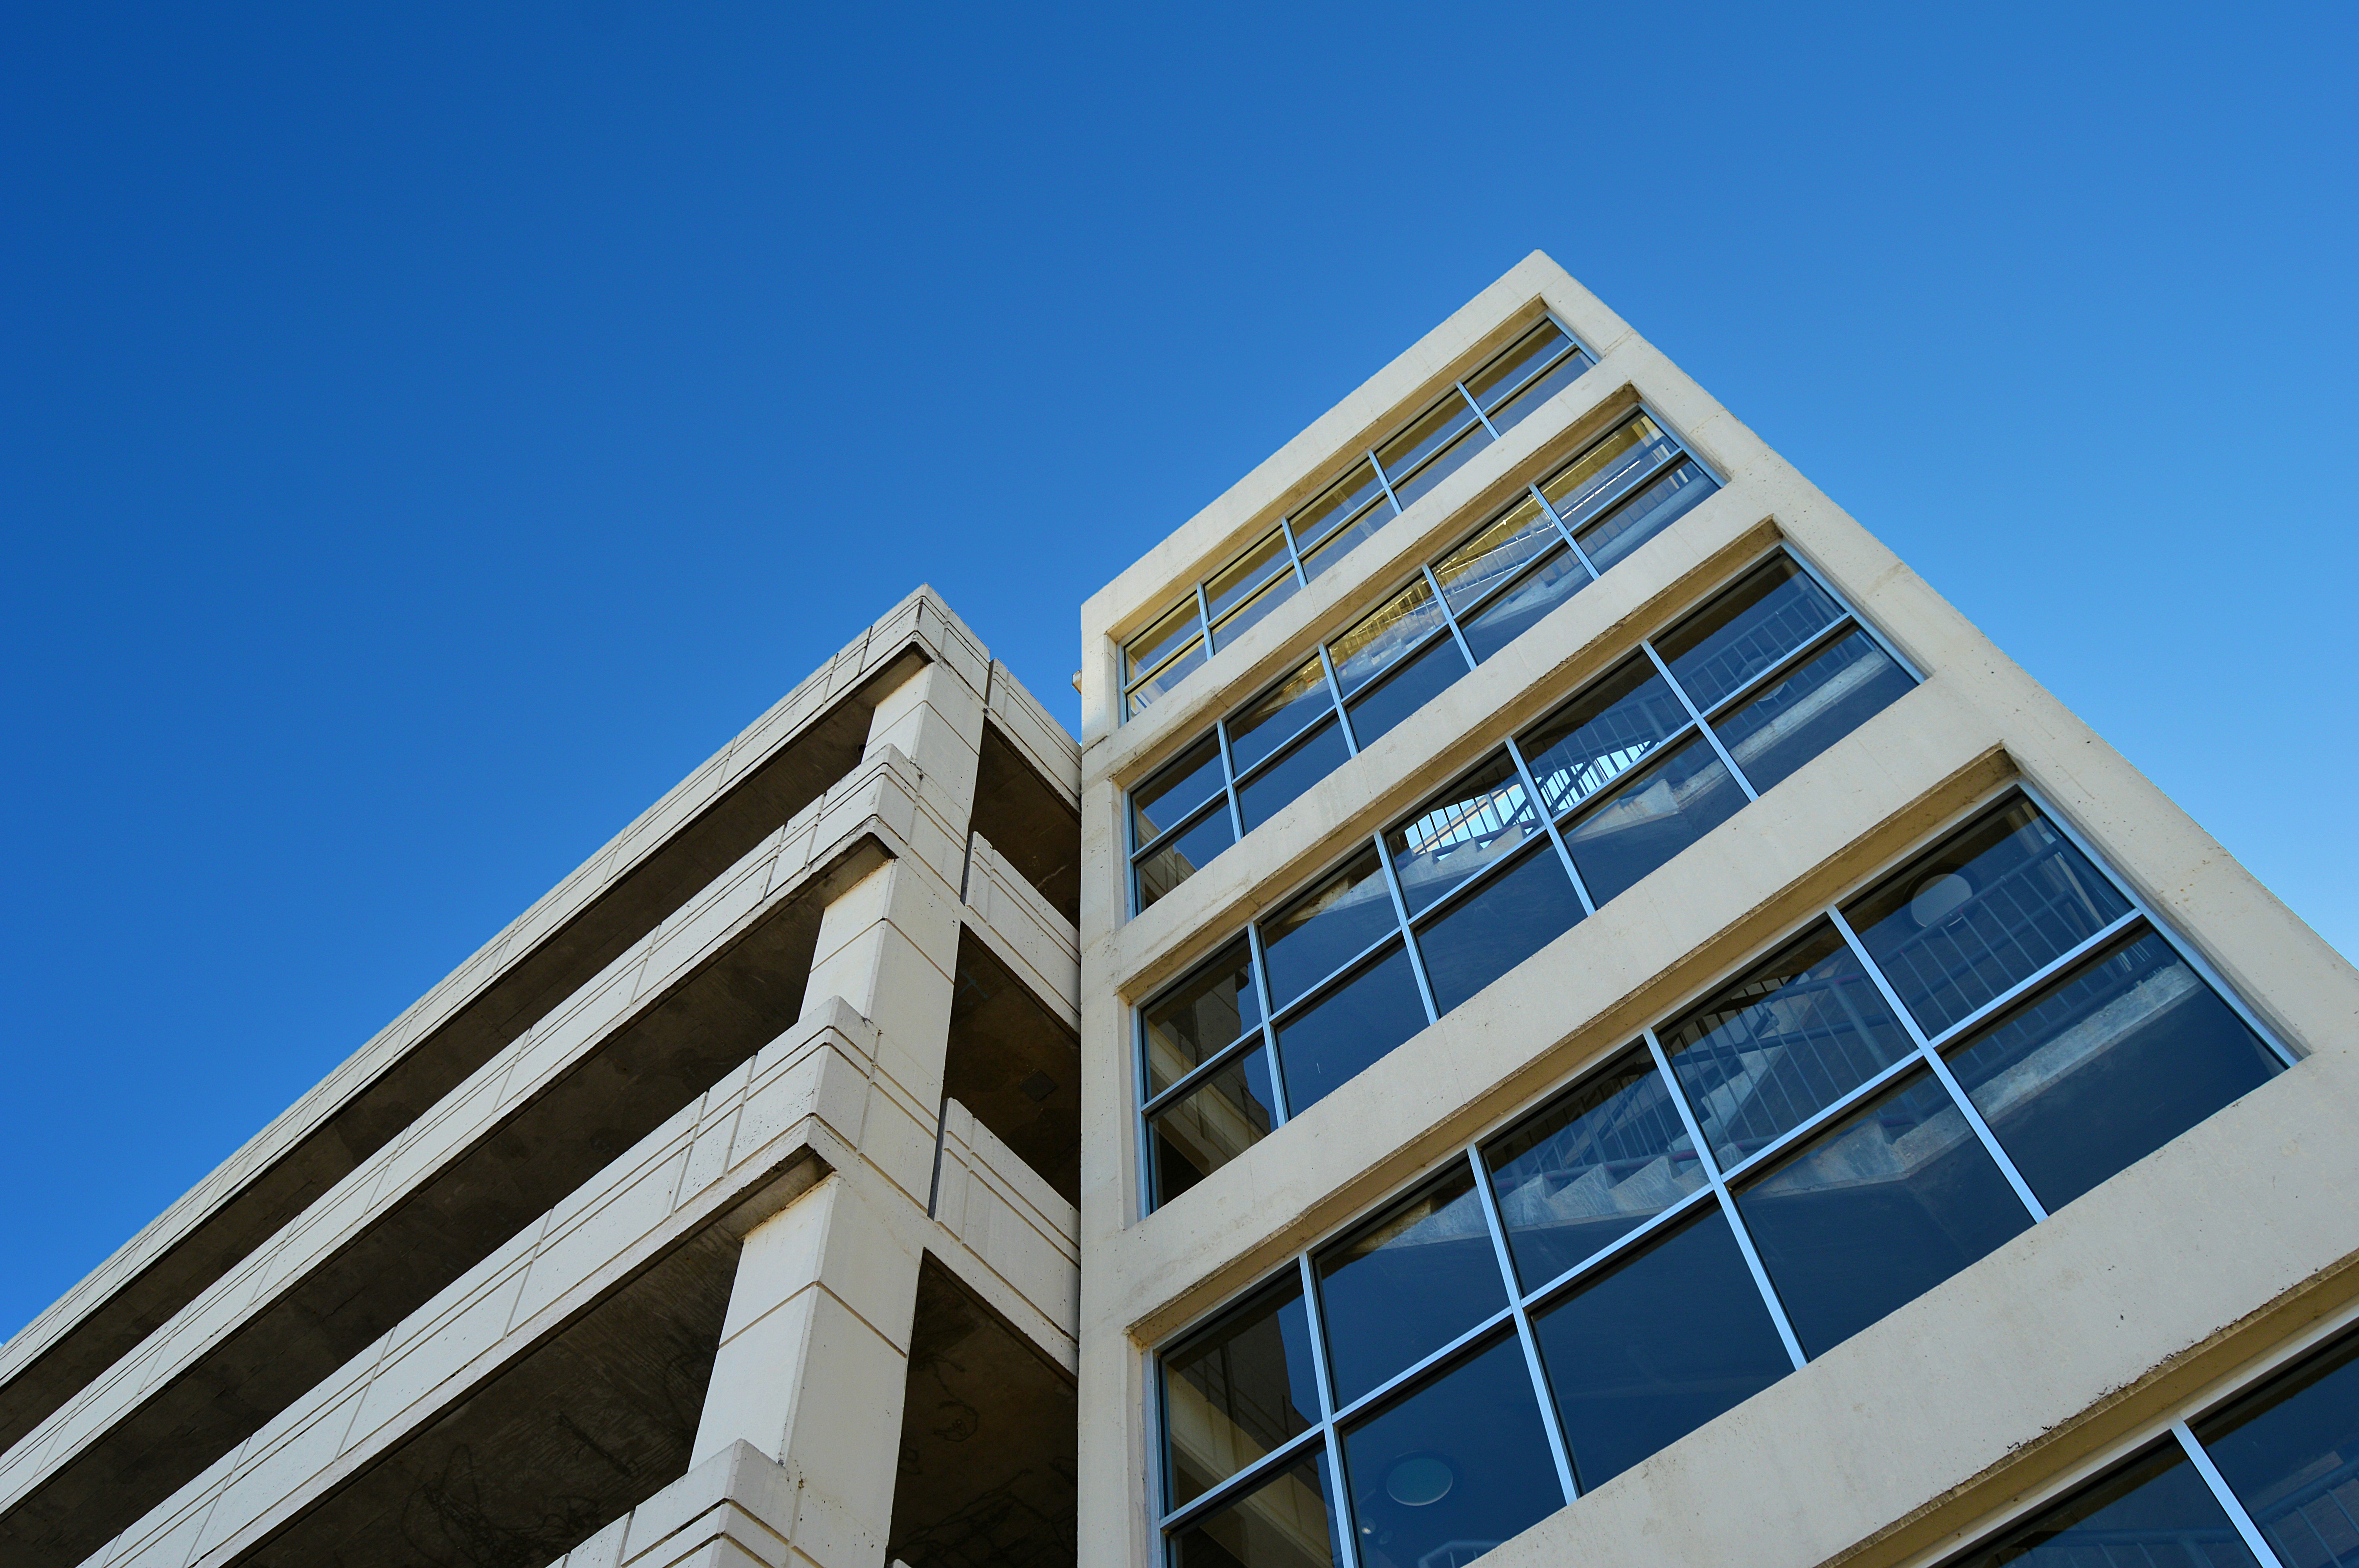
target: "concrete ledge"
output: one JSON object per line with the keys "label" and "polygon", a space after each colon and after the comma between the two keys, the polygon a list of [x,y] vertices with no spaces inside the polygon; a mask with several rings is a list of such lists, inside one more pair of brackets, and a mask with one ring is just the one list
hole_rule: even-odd
{"label": "concrete ledge", "polygon": [[1077,930],[979,832],[972,838],[962,919],[1071,1030],[1078,1032],[1080,1022],[1080,961]]}

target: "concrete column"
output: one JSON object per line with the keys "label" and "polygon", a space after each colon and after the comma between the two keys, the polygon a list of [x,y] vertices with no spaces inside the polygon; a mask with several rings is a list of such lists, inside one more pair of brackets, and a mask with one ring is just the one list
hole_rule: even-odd
{"label": "concrete column", "polygon": [[826,1568],[879,1568],[889,1534],[919,1258],[884,1217],[871,1211],[861,1183],[836,1173],[747,1235],[690,1461],[701,1465],[743,1441],[783,1465],[798,1486],[790,1539],[798,1556]]}
{"label": "concrete column", "polygon": [[973,803],[984,721],[984,694],[946,664],[936,662],[924,665],[879,699],[874,708],[864,761],[873,759],[887,745],[897,749],[917,768],[919,803],[934,818],[942,838],[928,833],[912,834],[912,843],[921,856],[941,860],[933,868],[957,892]]}

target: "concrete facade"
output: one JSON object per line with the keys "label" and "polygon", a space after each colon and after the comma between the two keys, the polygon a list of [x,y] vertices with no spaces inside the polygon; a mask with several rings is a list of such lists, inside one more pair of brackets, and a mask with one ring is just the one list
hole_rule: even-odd
{"label": "concrete facade", "polygon": [[[2358,1323],[2359,974],[1908,568],[1562,270],[1535,253],[1349,395],[1082,606],[1078,747],[930,590],[912,593],[0,1350],[0,1563],[159,1568],[284,1563],[884,1568],[1164,1563],[1192,1517],[1164,1496],[1159,1353],[1553,1097],[1995,802],[2020,795],[2065,828],[2137,906],[2107,929],[2160,932],[2290,1065],[1873,1321],[1793,1368],[1598,1485],[1571,1486],[1530,1523],[1403,1561],[1936,1564],[1985,1540]],[[1142,1125],[1141,1007],[1430,796],[1767,560],[1791,557],[1908,670],[1909,687],[1591,912],[1403,1037],[1158,1205]],[[1712,477],[1711,492],[1133,914],[1129,791],[1378,605],[1486,518],[1641,410]],[[1123,646],[1365,452],[1546,319],[1581,345],[1586,368],[1126,720]],[[1330,1498],[1332,1548],[1305,1506],[1255,1562],[1385,1568],[1358,1476]],[[1532,1305],[1512,1314],[1538,1381]],[[1187,1568],[1249,1559],[1194,1545]]]}

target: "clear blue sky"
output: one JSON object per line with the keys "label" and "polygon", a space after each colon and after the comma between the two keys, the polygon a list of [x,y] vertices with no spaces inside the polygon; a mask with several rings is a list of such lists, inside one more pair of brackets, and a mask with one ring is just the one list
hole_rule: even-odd
{"label": "clear blue sky", "polygon": [[0,1334],[52,1300],[919,579],[929,579],[1069,722],[1080,600],[1532,247],[1546,248],[1927,576],[2345,951],[2359,951],[2352,792],[2354,47],[2351,8],[1602,6],[1012,11],[575,1],[543,5],[13,6],[0,27],[0,513],[6,528],[5,1033],[0,1033]]}

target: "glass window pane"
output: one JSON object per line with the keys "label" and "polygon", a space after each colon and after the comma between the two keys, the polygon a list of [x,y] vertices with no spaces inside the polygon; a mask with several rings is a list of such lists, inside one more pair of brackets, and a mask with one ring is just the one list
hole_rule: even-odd
{"label": "glass window pane", "polygon": [[1397,921],[1386,883],[1374,850],[1363,850],[1341,870],[1260,924],[1266,978],[1273,1006],[1281,1007],[1397,926]]}
{"label": "glass window pane", "polygon": [[1421,577],[1327,645],[1341,689],[1347,695],[1396,661],[1416,643],[1444,623],[1440,606]]}
{"label": "glass window pane", "polygon": [[1719,989],[1715,995],[1658,1032],[1669,1060],[1723,1171],[1775,1140],[1912,1052],[1914,1045],[1853,952],[1831,924],[1824,924]]}
{"label": "glass window pane", "polygon": [[1208,1080],[1152,1118],[1150,1130],[1154,1147],[1153,1201],[1158,1206],[1168,1204],[1267,1135],[1273,1124],[1274,1098],[1265,1050],[1256,1048],[1213,1071]]}
{"label": "glass window pane", "polygon": [[1312,1449],[1313,1457],[1288,1467],[1237,1500],[1212,1510],[1172,1534],[1171,1548],[1173,1568],[1329,1568],[1340,1561],[1328,1504],[1327,1465],[1323,1446]]}
{"label": "glass window pane", "polygon": [[1981,1033],[1949,1059],[1957,1077],[2043,1205],[2052,1212],[2274,1076],[2281,1065],[2262,1042],[2160,935],[2149,933],[2086,965],[2026,1009]]}
{"label": "glass window pane", "polygon": [[1200,817],[1142,858],[1136,864],[1136,907],[1142,914],[1233,843],[1235,837],[1224,796],[1205,809]]}
{"label": "glass window pane", "polygon": [[1346,700],[1354,740],[1363,751],[1466,674],[1469,667],[1454,639],[1445,633],[1437,636],[1388,677]]}
{"label": "glass window pane", "polygon": [[2193,1427],[2222,1476],[2288,1568],[2344,1568],[2359,1560],[2359,1338],[2347,1338],[2340,1346],[2297,1367]]}
{"label": "glass window pane", "polygon": [[1578,349],[1557,362],[1554,366],[1510,395],[1507,401],[1487,411],[1491,423],[1503,436],[1588,368],[1590,362]]}
{"label": "glass window pane", "polygon": [[1404,948],[1397,945],[1317,1001],[1277,1024],[1278,1055],[1292,1112],[1298,1115],[1427,1026],[1424,1004]]}
{"label": "glass window pane", "polygon": [[1535,1316],[1534,1328],[1580,1487],[1593,1488],[1775,1382],[1792,1366],[1724,1217],[1715,1205],[1580,1286],[1573,1294]]}
{"label": "glass window pane", "polygon": [[1436,486],[1494,440],[1489,432],[1478,425],[1468,429],[1451,445],[1429,460],[1407,478],[1395,478],[1392,492],[1400,504],[1406,508]]}
{"label": "glass window pane", "polygon": [[1527,851],[1522,860],[1418,931],[1417,937],[1438,1012],[1447,1013],[1578,923],[1585,913],[1552,845],[1543,842]]}
{"label": "glass window pane", "polygon": [[1911,677],[1864,633],[1854,629],[1749,697],[1739,708],[1713,721],[1717,734],[1757,792],[1766,792],[1914,687]]}
{"label": "glass window pane", "polygon": [[1139,848],[1179,821],[1223,787],[1217,738],[1208,734],[1129,793],[1133,817],[1133,849]]}
{"label": "glass window pane", "polygon": [[1694,462],[1682,460],[1604,518],[1580,530],[1577,538],[1601,573],[1656,535],[1719,488]]}
{"label": "glass window pane", "polygon": [[1393,481],[1397,491],[1401,477],[1429,454],[1435,452],[1465,429],[1476,424],[1476,415],[1454,388],[1407,427],[1378,449],[1376,456],[1387,477]]}
{"label": "glass window pane", "polygon": [[1669,1090],[1648,1056],[1642,1050],[1625,1055],[1484,1150],[1513,1257],[1526,1290],[1537,1289],[1704,1184],[1701,1166]]}
{"label": "glass window pane", "polygon": [[1164,1089],[1261,1022],[1261,1011],[1254,985],[1247,944],[1242,939],[1230,944],[1140,1011],[1147,1048],[1149,1097]]}
{"label": "glass window pane", "polygon": [[1433,1352],[1508,1303],[1471,1169],[1463,1160],[1456,1160],[1435,1180],[1315,1260],[1330,1368],[1338,1404],[1347,1403]]}
{"label": "glass window pane", "polygon": [[1790,557],[1780,554],[1740,580],[1668,633],[1652,640],[1674,676],[1699,708],[1708,710],[1721,698],[1802,644],[1842,615],[1840,606]]}
{"label": "glass window pane", "polygon": [[1413,914],[1484,868],[1502,860],[1539,832],[1538,819],[1512,761],[1503,752],[1422,804],[1409,821],[1388,831],[1386,840],[1407,907]]}
{"label": "glass window pane", "polygon": [[1397,516],[1390,502],[1380,492],[1375,499],[1345,523],[1326,535],[1314,546],[1303,544],[1297,538],[1306,576],[1313,580]]}
{"label": "glass window pane", "polygon": [[1459,1568],[1565,1506],[1521,1346],[1511,1335],[1343,1436],[1362,1568]]}
{"label": "glass window pane", "polygon": [[1935,1286],[2030,1226],[2031,1218],[1937,1078],[1919,1072],[1837,1121],[1762,1180],[1736,1194],[1739,1209],[1804,1351],[1815,1357]]}
{"label": "glass window pane", "polygon": [[1320,1421],[1320,1408],[1309,1322],[1299,1277],[1290,1268],[1288,1275],[1160,1357],[1165,1397],[1168,1508],[1179,1508]]}
{"label": "glass window pane", "polygon": [[1560,543],[1561,535],[1538,503],[1527,495],[1432,566],[1432,570],[1452,611],[1461,611],[1510,577],[1538,554]]}
{"label": "glass window pane", "polygon": [[[1306,553],[1314,546],[1322,542],[1327,535],[1374,501],[1380,503],[1384,490],[1372,467],[1364,460],[1356,463],[1322,493],[1291,515],[1289,520],[1298,546]],[[1381,509],[1388,518],[1391,510],[1386,505]]]}
{"label": "glass window pane", "polygon": [[1558,816],[1613,781],[1688,722],[1688,713],[1649,661],[1639,655],[1614,669],[1519,739],[1545,808]]}
{"label": "glass window pane", "polygon": [[1332,711],[1334,702],[1321,662],[1315,655],[1225,721],[1233,766],[1242,775],[1314,720]]}
{"label": "glass window pane", "polygon": [[1543,321],[1467,380],[1467,390],[1487,412],[1549,361],[1570,346],[1570,341],[1552,321]]}
{"label": "glass window pane", "polygon": [[1127,676],[1134,677],[1157,665],[1199,631],[1199,612],[1192,591],[1125,646]]}
{"label": "glass window pane", "polygon": [[1282,532],[1274,530],[1205,584],[1205,597],[1211,615],[1217,621],[1279,574],[1291,576],[1291,562]]}
{"label": "glass window pane", "polygon": [[1603,905],[1742,808],[1746,799],[1723,763],[1700,737],[1683,743],[1565,832],[1567,844],[1594,904]]}
{"label": "glass window pane", "polygon": [[1620,427],[1541,483],[1541,489],[1556,514],[1570,527],[1578,528],[1647,475],[1680,455],[1678,448],[1651,419],[1641,414]]}
{"label": "glass window pane", "polygon": [[1898,995],[1929,1035],[1935,1035],[2130,910],[2129,903],[2109,881],[2028,803],[2017,797],[1953,836],[1845,907],[1844,914]]}
{"label": "glass window pane", "polygon": [[1288,600],[1300,586],[1288,564],[1284,575],[1276,578],[1256,596],[1215,627],[1212,633],[1215,648],[1225,648],[1270,612]]}
{"label": "glass window pane", "polygon": [[1350,752],[1338,721],[1332,717],[1313,728],[1309,737],[1281,758],[1241,785],[1238,792],[1240,813],[1247,832],[1269,819],[1305,791],[1349,759]]}
{"label": "glass window pane", "polygon": [[1592,581],[1587,569],[1569,549],[1561,549],[1464,623],[1462,630],[1473,657],[1479,661],[1488,658]]}
{"label": "glass window pane", "polygon": [[1202,641],[1199,639],[1188,644],[1187,649],[1126,694],[1127,712],[1134,717],[1167,694],[1204,662],[1206,654]]}
{"label": "glass window pane", "polygon": [[2167,1442],[1956,1563],[1951,1568],[1991,1568],[2020,1563],[2025,1568],[2081,1568],[2134,1563],[2140,1568],[2253,1568],[2256,1560],[2210,1490],[2175,1442]]}

